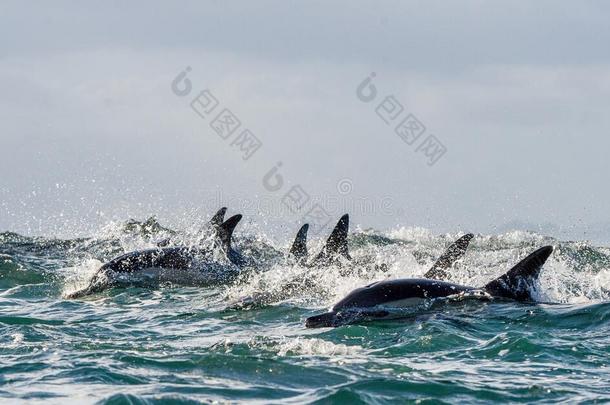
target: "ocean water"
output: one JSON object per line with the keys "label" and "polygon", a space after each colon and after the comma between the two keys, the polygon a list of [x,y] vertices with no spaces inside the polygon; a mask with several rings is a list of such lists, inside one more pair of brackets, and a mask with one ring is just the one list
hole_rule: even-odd
{"label": "ocean water", "polygon": [[[478,287],[504,272],[525,255],[543,245],[552,244],[556,249],[544,268],[536,292],[540,305],[470,300],[433,304],[402,319],[325,329],[305,329],[304,318],[326,310],[352,289],[387,277],[420,277],[459,234],[434,235],[424,229],[398,228],[391,232],[359,231],[349,235],[351,254],[362,264],[345,268],[302,268],[286,265],[283,258],[289,243],[278,243],[258,232],[237,236],[235,246],[260,263],[229,286],[195,287],[164,285],[154,288],[112,289],[81,300],[65,300],[63,295],[84,286],[100,264],[124,252],[152,246],[154,241],[170,236],[182,243],[195,242],[194,233],[170,231],[153,220],[110,225],[91,238],[69,240],[24,237],[13,233],[0,233],[0,402],[136,404],[153,403],[403,403],[407,402],[442,403],[534,402],[549,403],[610,403],[610,249],[520,231],[498,235],[477,235],[465,257],[453,268],[451,281]],[[256,305],[241,309],[234,304],[242,297],[255,297]],[[309,242],[312,251],[321,245],[322,239]],[[386,270],[373,264],[388,264]]]}

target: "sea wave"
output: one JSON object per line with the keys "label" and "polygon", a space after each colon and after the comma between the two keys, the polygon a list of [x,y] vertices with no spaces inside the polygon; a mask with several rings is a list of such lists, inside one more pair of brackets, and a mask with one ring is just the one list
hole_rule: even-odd
{"label": "sea wave", "polygon": [[[563,241],[526,231],[476,236],[465,256],[451,269],[450,281],[479,286],[498,276],[535,248],[551,243],[556,249],[544,267],[537,290],[540,304],[520,304],[503,301],[455,300],[427,306],[396,319],[318,330],[304,329],[304,319],[329,307],[350,290],[384,278],[420,277],[461,233],[436,235],[422,228],[399,228],[386,232],[365,229],[349,235],[352,265],[311,268],[294,266],[284,258],[291,241],[278,242],[259,232],[236,236],[234,246],[257,263],[233,283],[206,288],[164,285],[157,288],[110,289],[84,300],[63,300],[64,293],[83,287],[101,264],[129,250],[148,248],[167,238],[174,244],[201,244],[197,231],[175,231],[162,226],[154,219],[141,222],[112,223],[93,237],[68,240],[28,237],[10,233],[0,233],[0,399],[8,401],[65,403],[68,399],[80,402],[118,403],[263,402],[267,403],[338,402],[388,403],[420,400],[479,403],[494,401],[523,402],[535,401],[574,402],[610,400],[607,389],[610,378],[610,249],[581,241]],[[316,252],[323,242],[322,238],[310,241],[310,252]],[[237,305],[250,298],[248,306]]]}

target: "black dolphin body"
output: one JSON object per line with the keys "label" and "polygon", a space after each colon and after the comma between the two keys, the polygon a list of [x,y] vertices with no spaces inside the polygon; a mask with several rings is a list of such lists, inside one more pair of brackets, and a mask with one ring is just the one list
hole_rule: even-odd
{"label": "black dolphin body", "polygon": [[550,245],[539,249],[524,259],[505,274],[480,288],[459,285],[438,280],[426,279],[401,279],[380,281],[353,291],[335,305],[330,312],[310,317],[306,321],[306,326],[310,328],[323,327],[333,327],[365,320],[385,317],[389,315],[388,308],[401,308],[414,305],[430,299],[451,297],[463,294],[510,299],[523,302],[534,302],[531,292],[534,282],[538,277],[541,269],[553,250]]}
{"label": "black dolphin body", "polygon": [[[215,240],[213,248],[187,247],[183,246],[171,247],[161,247],[130,252],[109,261],[99,268],[86,288],[66,295],[68,299],[80,298],[112,287],[125,285],[168,282],[186,285],[206,285],[228,281],[240,273],[234,269],[244,267],[248,262],[230,246],[233,231],[243,216],[236,215],[223,222],[223,218],[226,211],[224,207],[211,219],[210,223]],[[221,263],[218,259],[218,253],[225,256],[229,263]],[[235,266],[226,266],[230,264]]]}

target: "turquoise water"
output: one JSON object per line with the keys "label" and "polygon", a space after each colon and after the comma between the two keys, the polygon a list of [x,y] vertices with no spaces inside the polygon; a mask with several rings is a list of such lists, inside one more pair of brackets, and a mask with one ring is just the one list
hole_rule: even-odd
{"label": "turquoise water", "polygon": [[[557,248],[543,271],[538,288],[539,299],[547,304],[529,305],[505,302],[466,301],[432,305],[429,309],[409,315],[406,319],[313,330],[303,328],[305,318],[328,308],[351,289],[385,277],[407,277],[421,275],[458,234],[435,236],[422,229],[401,228],[388,233],[362,232],[350,236],[351,254],[364,262],[389,264],[388,270],[369,267],[310,269],[288,267],[281,259],[288,246],[255,233],[234,243],[260,262],[260,267],[246,273],[234,285],[203,288],[172,286],[110,290],[82,300],[63,300],[62,295],[83,286],[100,263],[122,252],[151,245],[151,241],[173,233],[152,222],[113,225],[96,237],[68,241],[49,238],[28,238],[9,233],[0,234],[0,402],[65,403],[68,399],[82,403],[202,403],[215,402],[308,403],[402,403],[412,401],[457,403],[516,402],[610,402],[610,303],[610,250],[579,242],[563,242],[539,235],[521,232],[476,237],[466,257],[456,265],[452,281],[478,286],[503,272],[528,252],[547,243]],[[250,309],[237,309],[233,302],[245,296],[265,297]]]}

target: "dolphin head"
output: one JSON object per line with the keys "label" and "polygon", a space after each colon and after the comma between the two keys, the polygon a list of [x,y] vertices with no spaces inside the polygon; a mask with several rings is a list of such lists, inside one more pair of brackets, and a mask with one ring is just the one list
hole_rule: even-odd
{"label": "dolphin head", "polygon": [[344,310],[334,309],[330,312],[325,313],[307,318],[306,321],[306,328],[312,328],[335,327],[375,319],[381,319],[387,317],[391,313],[381,308],[349,308]]}
{"label": "dolphin head", "polygon": [[315,328],[332,327],[336,326],[338,322],[337,313],[335,312],[328,312],[326,313],[310,317],[306,319],[306,328]]}

